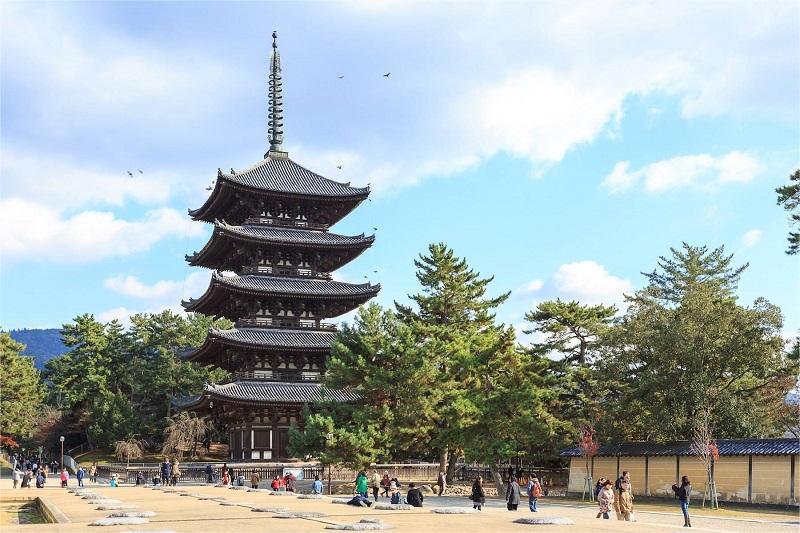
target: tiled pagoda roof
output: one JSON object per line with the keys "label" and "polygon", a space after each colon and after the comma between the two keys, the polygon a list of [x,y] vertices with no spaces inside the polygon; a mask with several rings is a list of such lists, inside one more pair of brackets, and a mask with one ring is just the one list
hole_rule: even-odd
{"label": "tiled pagoda roof", "polygon": [[210,329],[204,344],[197,349],[187,353],[183,357],[188,360],[196,360],[213,351],[221,345],[229,345],[260,350],[301,351],[321,351],[328,352],[337,334],[331,331],[306,330],[298,329],[248,328],[234,328],[225,330],[217,329]]}
{"label": "tiled pagoda roof", "polygon": [[199,298],[183,302],[184,307],[189,311],[207,312],[202,309],[207,302],[213,298],[215,293],[221,290],[250,294],[258,296],[272,296],[290,298],[324,299],[329,300],[367,299],[376,295],[380,289],[380,284],[372,285],[371,283],[355,284],[335,281],[259,275],[225,276],[215,272],[205,293]]}
{"label": "tiled pagoda roof", "polygon": [[240,226],[230,225],[216,220],[214,230],[211,237],[205,246],[199,251],[191,255],[186,255],[186,260],[193,264],[203,260],[219,242],[227,238],[261,244],[269,244],[300,247],[305,246],[328,249],[365,249],[372,245],[376,237],[363,235],[349,236],[323,231],[290,228],[263,224],[248,224]]}
{"label": "tiled pagoda roof", "polygon": [[313,172],[307,169],[288,158],[280,158],[268,157],[260,162],[242,171],[234,173],[222,173],[220,178],[248,187],[282,193],[301,195],[310,195],[334,197],[351,197],[366,196],[369,192],[369,188],[352,187],[347,183],[336,182]]}
{"label": "tiled pagoda roof", "polygon": [[197,396],[175,400],[174,404],[184,408],[199,407],[207,401],[217,399],[237,403],[245,403],[260,404],[269,403],[292,404],[317,403],[326,400],[331,400],[339,402],[353,402],[359,399],[358,395],[348,390],[331,390],[318,383],[296,383],[249,381],[235,381],[224,384],[205,384],[203,394]]}

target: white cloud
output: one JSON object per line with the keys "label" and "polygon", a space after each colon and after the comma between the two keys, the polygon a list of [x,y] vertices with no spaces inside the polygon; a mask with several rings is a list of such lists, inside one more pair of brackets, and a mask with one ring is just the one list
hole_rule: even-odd
{"label": "white cloud", "polygon": [[573,298],[587,304],[615,304],[620,305],[623,301],[623,294],[632,292],[633,286],[630,280],[617,277],[611,274],[601,265],[595,261],[585,260],[564,264],[560,266],[553,276],[554,285],[559,294],[566,298]]}
{"label": "white cloud", "polygon": [[115,122],[118,127],[151,126],[151,134],[162,135],[169,129],[214,109],[226,89],[217,80],[234,78],[231,69],[207,54],[172,45],[166,48],[151,45],[143,38],[132,38],[121,32],[113,32],[108,24],[95,19],[91,10],[75,11],[58,6],[20,4],[4,6],[4,68],[15,74],[16,83],[23,84],[28,92],[27,100],[18,103],[29,111],[28,120],[53,126],[64,132],[80,129],[97,119]]}
{"label": "white cloud", "polygon": [[2,234],[0,249],[4,261],[35,260],[69,263],[84,263],[115,256],[124,256],[147,250],[162,239],[170,237],[184,238],[202,236],[205,232],[204,225],[190,221],[184,214],[172,208],[162,207],[145,212],[139,220],[121,220],[113,212],[95,211],[84,211],[67,216],[45,205],[16,198],[0,200],[0,230]]}
{"label": "white cloud", "polygon": [[710,190],[728,182],[745,183],[754,179],[761,172],[761,165],[755,157],[749,154],[737,151],[731,151],[723,156],[715,157],[708,154],[683,155],[649,164],[636,171],[630,171],[630,163],[626,161],[617,163],[611,173],[604,178],[601,185],[613,193],[626,190],[643,180],[645,190],[649,193],[656,193],[679,188],[688,188]]}
{"label": "white cloud", "polygon": [[34,198],[39,202],[55,207],[75,209],[87,205],[105,205],[122,206],[128,198],[144,204],[159,204],[165,202],[170,194],[170,183],[176,179],[167,173],[146,171],[141,175],[136,168],[129,169],[135,174],[131,179],[124,168],[114,172],[101,169],[83,167],[65,159],[20,152],[5,145],[2,150],[3,195],[7,197],[15,197]]}
{"label": "white cloud", "polygon": [[98,319],[105,322],[116,319],[129,326],[131,315],[139,313],[156,313],[166,310],[170,310],[176,314],[185,315],[185,311],[179,303],[183,300],[200,296],[207,288],[211,275],[211,271],[203,269],[193,271],[183,280],[159,280],[152,284],[147,284],[141,281],[137,276],[129,275],[121,275],[110,277],[104,280],[105,287],[116,293],[147,302],[141,308],[133,309],[123,306],[106,310],[98,314]]}
{"label": "white cloud", "polygon": [[[561,264],[548,280],[535,279],[513,292],[524,300],[532,295],[534,299],[533,304],[527,303],[528,308],[533,308],[538,302],[550,299],[575,300],[585,304],[593,305],[598,304],[615,305],[620,309],[624,309],[624,299],[623,295],[633,293],[634,287],[630,280],[618,277],[608,272],[604,266],[592,260],[585,260]],[[508,318],[513,323],[516,319],[513,316]]]}
{"label": "white cloud", "polygon": [[198,296],[204,292],[210,279],[210,271],[204,270],[197,270],[188,275],[183,281],[161,280],[149,285],[143,282],[136,276],[113,276],[104,280],[104,286],[117,293],[139,299],[169,302],[175,302],[190,296]]}
{"label": "white cloud", "polygon": [[759,243],[762,237],[763,233],[760,229],[752,229],[742,234],[742,242],[745,247],[750,247],[754,246]]}

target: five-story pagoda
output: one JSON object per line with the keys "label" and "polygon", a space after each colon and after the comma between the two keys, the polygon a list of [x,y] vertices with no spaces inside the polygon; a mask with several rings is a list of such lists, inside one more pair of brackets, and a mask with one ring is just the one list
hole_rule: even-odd
{"label": "five-story pagoda", "polygon": [[325,398],[348,402],[355,399],[350,392],[326,390],[320,383],[335,334],[335,326],[322,320],[342,315],[376,295],[380,285],[334,282],[330,274],[371,246],[375,236],[346,236],[328,232],[329,227],[347,215],[369,195],[369,188],[357,188],[325,178],[293,162],[283,148],[281,66],[274,32],[270,63],[268,128],[269,148],[262,161],[244,171],[219,172],[212,194],[200,208],[188,212],[193,219],[214,224],[210,240],[201,250],[186,258],[191,265],[215,269],[208,290],[198,298],[183,302],[186,310],[234,320],[235,328],[228,330],[211,329],[203,346],[185,356],[189,360],[218,366],[232,372],[231,382],[206,385],[201,395],[181,403],[184,409],[211,414],[214,419],[228,427],[232,460],[273,460],[287,458],[288,427],[297,420],[303,407]]}

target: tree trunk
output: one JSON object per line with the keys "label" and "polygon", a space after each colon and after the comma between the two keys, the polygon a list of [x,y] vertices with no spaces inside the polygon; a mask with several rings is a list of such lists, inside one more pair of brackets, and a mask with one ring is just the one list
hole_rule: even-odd
{"label": "tree trunk", "polygon": [[491,474],[495,485],[497,490],[498,496],[505,498],[506,494],[506,487],[503,482],[502,477],[498,469],[496,464],[492,464],[490,468]]}
{"label": "tree trunk", "polygon": [[447,468],[446,475],[446,483],[449,485],[453,484],[454,476],[456,465],[458,458],[458,453],[455,452],[449,455]]}
{"label": "tree trunk", "polygon": [[[439,472],[445,472],[447,468],[448,464],[449,449],[445,446],[439,453]],[[437,475],[438,477],[438,472]]]}

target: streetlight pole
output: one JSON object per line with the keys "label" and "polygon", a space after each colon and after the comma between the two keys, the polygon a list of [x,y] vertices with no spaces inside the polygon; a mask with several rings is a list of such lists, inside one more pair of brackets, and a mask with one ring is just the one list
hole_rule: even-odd
{"label": "streetlight pole", "polygon": [[64,467],[64,444],[65,438],[64,436],[60,436],[61,452],[61,467],[62,471]]}

